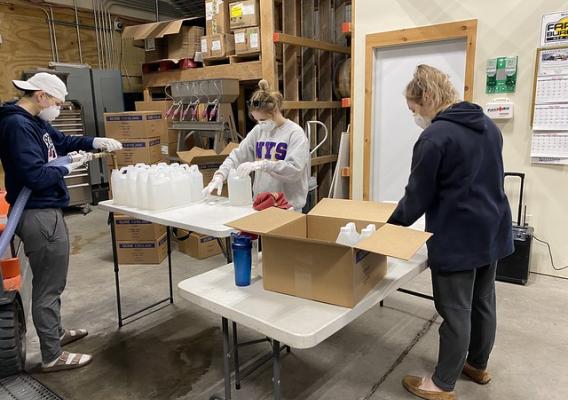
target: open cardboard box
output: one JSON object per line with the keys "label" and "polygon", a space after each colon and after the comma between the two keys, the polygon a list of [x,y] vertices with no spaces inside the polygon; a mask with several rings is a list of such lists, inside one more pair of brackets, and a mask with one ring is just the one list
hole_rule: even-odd
{"label": "open cardboard box", "polygon": [[[423,246],[431,234],[385,223],[397,205],[383,203],[333,199],[324,199],[306,215],[274,208],[270,208],[227,224],[232,228],[261,235],[263,251],[263,282],[264,289],[352,308],[385,276],[387,269],[387,256],[408,260]],[[377,226],[376,233],[352,247],[341,245],[335,242],[341,227],[349,222],[355,222],[359,231],[371,223]]]}

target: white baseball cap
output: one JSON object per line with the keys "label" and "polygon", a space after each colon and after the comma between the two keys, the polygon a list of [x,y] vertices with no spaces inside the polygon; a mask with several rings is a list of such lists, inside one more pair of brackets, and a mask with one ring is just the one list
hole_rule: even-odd
{"label": "white baseball cap", "polygon": [[59,100],[64,101],[67,94],[68,94],[66,86],[60,78],[52,74],[44,72],[41,72],[34,75],[26,81],[18,80],[13,80],[12,82],[18,89],[26,91],[43,91]]}

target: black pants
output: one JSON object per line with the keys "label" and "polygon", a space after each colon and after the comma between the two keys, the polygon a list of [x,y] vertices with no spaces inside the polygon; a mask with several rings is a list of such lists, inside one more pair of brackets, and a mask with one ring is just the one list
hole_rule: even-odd
{"label": "black pants", "polygon": [[439,350],[438,363],[433,376],[434,383],[443,390],[449,391],[453,390],[457,379],[460,375],[466,360],[472,366],[479,369],[485,369],[494,344],[496,328],[496,314],[495,285],[496,263],[469,271],[451,272],[440,272],[432,271],[432,278],[433,292],[436,310],[444,320],[439,330]]}

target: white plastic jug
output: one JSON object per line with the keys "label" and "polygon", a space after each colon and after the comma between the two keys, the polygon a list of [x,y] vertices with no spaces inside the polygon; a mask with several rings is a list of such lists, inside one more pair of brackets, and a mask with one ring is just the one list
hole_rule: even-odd
{"label": "white plastic jug", "polygon": [[363,240],[371,236],[372,236],[372,234],[376,232],[376,226],[373,224],[369,224],[367,227],[362,229],[360,237],[360,240]]}
{"label": "white plastic jug", "polygon": [[136,182],[136,191],[138,199],[138,207],[142,209],[149,209],[148,187],[149,183],[148,182],[149,173],[149,169],[145,169],[138,172]]}
{"label": "white plastic jug", "polygon": [[124,167],[119,170],[115,169],[114,168],[111,174],[111,186],[113,198],[113,204],[118,205],[126,205],[127,195],[126,190],[127,192],[127,169],[128,168]]}
{"label": "white plastic jug", "polygon": [[165,169],[158,169],[150,172],[148,179],[149,186],[148,195],[148,208],[151,210],[159,210],[169,208],[173,206],[173,196],[171,183],[171,179]]}
{"label": "white plastic jug", "polygon": [[190,193],[191,191],[190,197],[192,202],[197,202],[201,201],[203,197],[202,192],[204,187],[203,180],[203,174],[199,170],[198,165],[194,165],[189,167],[190,181]]}
{"label": "white plastic jug", "polygon": [[252,204],[252,187],[251,180],[250,176],[240,177],[237,174],[235,169],[231,169],[229,174],[228,183],[229,201],[230,205],[235,206],[246,206]]}
{"label": "white plastic jug", "polygon": [[336,240],[336,243],[341,244],[348,246],[353,246],[360,240],[360,236],[356,229],[355,223],[349,223],[345,226],[340,228],[340,232]]}
{"label": "white plastic jug", "polygon": [[191,200],[190,176],[187,169],[184,167],[180,167],[178,163],[177,166],[171,167],[171,179],[172,191],[174,195],[175,202],[174,206],[180,206],[186,204],[188,204]]}
{"label": "white plastic jug", "polygon": [[138,207],[138,199],[136,191],[136,182],[138,173],[140,169],[134,166],[127,166],[127,194],[126,205],[134,208]]}

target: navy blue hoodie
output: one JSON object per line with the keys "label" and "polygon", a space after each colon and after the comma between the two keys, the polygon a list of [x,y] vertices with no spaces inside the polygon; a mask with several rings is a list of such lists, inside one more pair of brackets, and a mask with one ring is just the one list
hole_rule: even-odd
{"label": "navy blue hoodie", "polygon": [[68,206],[69,197],[64,178],[68,172],[65,167],[46,166],[47,162],[73,151],[86,150],[92,150],[93,138],[67,136],[55,129],[48,123],[32,115],[21,107],[11,103],[0,107],[0,157],[5,173],[5,182],[7,193],[7,200],[10,205],[14,204],[23,186],[27,186],[33,192],[25,208],[31,209],[38,208],[62,208]]}
{"label": "navy blue hoodie", "polygon": [[388,222],[408,227],[426,213],[426,230],[434,234],[428,241],[429,266],[434,270],[447,272],[469,270],[489,264],[513,253],[511,210],[504,189],[504,172],[502,154],[503,142],[501,132],[478,105],[462,102],[455,105],[437,115],[430,126],[424,130],[414,146],[411,172],[404,196]]}

